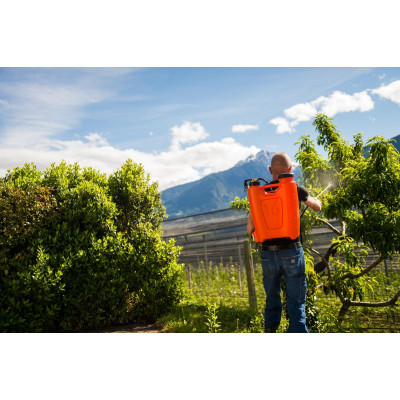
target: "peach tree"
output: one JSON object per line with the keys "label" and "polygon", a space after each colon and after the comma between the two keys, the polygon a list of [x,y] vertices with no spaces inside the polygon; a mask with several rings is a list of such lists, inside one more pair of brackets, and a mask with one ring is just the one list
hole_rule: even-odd
{"label": "peach tree", "polygon": [[[330,189],[322,195],[323,207],[319,216],[314,213],[305,213],[302,223],[308,249],[316,256],[315,271],[323,277],[323,281],[315,287],[316,292],[321,288],[326,292],[333,292],[342,303],[337,320],[342,321],[350,307],[386,307],[395,305],[400,295],[400,291],[393,291],[389,300],[365,301],[366,290],[372,291],[377,282],[374,274],[385,260],[393,258],[400,250],[400,155],[390,141],[380,136],[373,137],[364,145],[361,133],[354,134],[353,143],[347,142],[326,115],[318,114],[313,123],[317,132],[317,144],[323,148],[327,154],[326,159],[318,153],[312,140],[306,135],[301,137],[296,158],[302,169],[302,181],[307,188],[311,188],[312,195],[317,195],[330,183]],[[329,247],[324,254],[315,248],[311,234],[311,226],[324,225],[334,234]],[[332,221],[339,222],[337,227]]]}

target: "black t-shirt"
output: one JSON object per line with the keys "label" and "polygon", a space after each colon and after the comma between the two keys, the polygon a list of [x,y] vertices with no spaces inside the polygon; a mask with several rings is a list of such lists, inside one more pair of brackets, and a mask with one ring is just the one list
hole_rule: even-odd
{"label": "black t-shirt", "polygon": [[[301,243],[302,239],[301,238],[301,232],[299,237],[295,239],[286,238],[270,239],[263,242],[263,245],[286,245],[295,242]],[[301,205],[301,202],[305,202],[308,198],[309,194],[306,188],[302,186],[298,185],[297,187],[299,203],[299,209]]]}

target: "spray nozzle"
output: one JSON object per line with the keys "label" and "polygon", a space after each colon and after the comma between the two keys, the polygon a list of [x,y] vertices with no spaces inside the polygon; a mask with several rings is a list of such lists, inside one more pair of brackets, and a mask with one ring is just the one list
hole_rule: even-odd
{"label": "spray nozzle", "polygon": [[[319,193],[316,197],[317,198],[323,193],[331,186],[333,185],[330,182],[327,187]],[[304,215],[305,211],[308,209],[308,205],[304,210],[300,217],[300,218]]]}
{"label": "spray nozzle", "polygon": [[333,185],[330,183],[329,183],[327,187],[316,196],[317,199],[322,193],[323,193],[331,186]]}

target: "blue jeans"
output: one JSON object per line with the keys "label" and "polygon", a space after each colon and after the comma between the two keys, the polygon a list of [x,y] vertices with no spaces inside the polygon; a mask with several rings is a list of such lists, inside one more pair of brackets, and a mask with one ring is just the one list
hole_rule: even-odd
{"label": "blue jeans", "polygon": [[282,307],[280,292],[281,288],[281,276],[284,276],[286,288],[286,292],[287,308],[289,316],[289,326],[287,332],[298,333],[308,333],[305,314],[306,286],[305,261],[302,247],[295,249],[295,248],[276,251],[261,251],[263,275],[263,282],[266,294],[265,319],[265,332],[273,332],[278,328],[281,319]]}

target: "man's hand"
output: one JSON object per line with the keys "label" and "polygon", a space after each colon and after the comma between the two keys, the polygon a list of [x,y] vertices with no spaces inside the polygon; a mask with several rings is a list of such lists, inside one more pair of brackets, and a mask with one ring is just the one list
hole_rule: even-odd
{"label": "man's hand", "polygon": [[321,211],[322,206],[322,202],[319,199],[309,196],[305,202],[304,203],[309,207],[315,211],[317,212]]}
{"label": "man's hand", "polygon": [[252,235],[255,230],[254,224],[252,218],[251,213],[250,211],[247,225],[247,231],[250,236]]}

